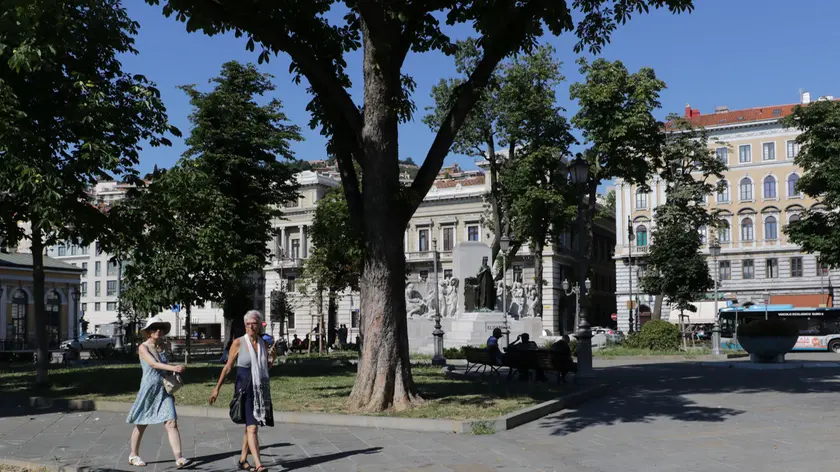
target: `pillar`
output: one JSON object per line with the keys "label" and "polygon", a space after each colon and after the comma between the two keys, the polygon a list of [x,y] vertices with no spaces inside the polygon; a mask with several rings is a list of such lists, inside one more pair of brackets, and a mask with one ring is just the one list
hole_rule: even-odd
{"label": "pillar", "polygon": [[306,241],[307,237],[305,233],[306,225],[299,225],[300,241],[300,253],[299,258],[303,259],[307,257],[307,245]]}

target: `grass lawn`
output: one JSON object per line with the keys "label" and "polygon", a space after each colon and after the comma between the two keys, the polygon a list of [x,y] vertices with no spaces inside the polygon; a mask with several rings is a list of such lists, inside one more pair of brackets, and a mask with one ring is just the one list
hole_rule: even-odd
{"label": "grass lawn", "polygon": [[[419,418],[484,419],[506,414],[521,408],[556,398],[563,392],[575,388],[572,384],[559,385],[552,381],[543,384],[521,383],[515,380],[509,382],[454,380],[442,374],[439,367],[415,365],[412,370],[415,383],[426,403],[408,411],[383,413],[387,415]],[[28,394],[70,398],[133,402],[140,382],[142,368],[137,364],[116,364],[70,369],[52,369],[50,373],[51,389],[46,391],[32,391],[35,375],[33,366],[0,367],[0,394]],[[289,411],[346,413],[345,403],[354,383],[356,366],[309,365],[302,364],[281,364],[272,369],[272,398],[277,411]],[[176,394],[177,405],[205,405],[221,370],[220,364],[191,364],[184,375],[185,387]],[[225,409],[232,396],[232,382],[228,380],[223,387],[216,405]]]}
{"label": "grass lawn", "polygon": [[[712,355],[712,349],[708,347],[701,347],[691,348],[687,351],[673,350],[656,351],[648,349],[627,348],[619,346],[593,350],[593,357],[608,358],[626,356],[671,356],[694,357],[708,355]],[[731,354],[742,353],[744,351],[722,350],[723,354]]]}

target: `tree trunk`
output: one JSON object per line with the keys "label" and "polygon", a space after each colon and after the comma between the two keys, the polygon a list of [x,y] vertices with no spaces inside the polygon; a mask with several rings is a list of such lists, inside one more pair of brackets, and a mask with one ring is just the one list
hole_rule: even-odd
{"label": "tree trunk", "polygon": [[184,363],[189,364],[191,344],[192,335],[191,322],[191,307],[189,303],[185,304],[186,312],[185,324],[187,335],[185,339],[185,359]]}
{"label": "tree trunk", "polygon": [[410,215],[405,206],[398,203],[404,201],[399,180],[398,117],[395,105],[401,92],[399,65],[393,63],[396,51],[377,50],[367,26],[363,21],[364,55],[364,124],[362,138],[365,166],[362,175],[365,246],[362,277],[360,281],[362,321],[365,335],[355,383],[348,401],[349,407],[353,410],[376,412],[391,408],[403,410],[422,400],[415,393],[409,357],[405,297],[405,257],[403,249],[403,234]]}
{"label": "tree trunk", "polygon": [[335,344],[335,335],[337,327],[337,308],[336,291],[330,288],[328,296],[328,307],[327,330],[327,346],[331,346]]}
{"label": "tree trunk", "polygon": [[656,320],[662,320],[662,315],[661,311],[664,297],[660,294],[655,296],[654,308],[651,319]]}
{"label": "tree trunk", "polygon": [[229,329],[227,337],[225,350],[229,351],[232,342],[245,334],[244,315],[248,309],[245,305],[246,299],[240,286],[225,294],[223,310],[224,312],[224,318],[228,320],[228,327]]}
{"label": "tree trunk", "polygon": [[491,186],[489,199],[494,225],[494,233],[493,242],[491,246],[491,267],[495,267],[500,249],[500,241],[503,231],[502,213],[501,211],[499,175],[498,168],[498,163],[495,150],[495,144],[493,135],[491,130],[488,134],[486,142],[487,148],[487,158],[489,163]]}
{"label": "tree trunk", "polygon": [[44,254],[44,248],[41,231],[37,218],[32,217],[31,246],[33,266],[32,265],[35,331],[37,359],[36,387],[49,387],[48,372],[50,360],[46,327],[47,323],[45,309],[45,275],[43,262]]}
{"label": "tree trunk", "polygon": [[536,316],[542,317],[543,295],[542,297],[543,279],[543,256],[542,258],[544,244],[541,240],[533,243],[531,247],[533,253],[535,274],[534,279],[537,297],[535,301],[534,314]]}

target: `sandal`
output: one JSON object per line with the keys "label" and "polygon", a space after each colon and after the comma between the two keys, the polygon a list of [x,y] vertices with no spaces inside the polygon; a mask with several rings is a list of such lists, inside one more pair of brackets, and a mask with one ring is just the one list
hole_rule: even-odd
{"label": "sandal", "polygon": [[238,461],[238,470],[241,470],[252,471],[255,469],[248,463],[246,459],[245,461]]}
{"label": "sandal", "polygon": [[177,460],[176,461],[176,465],[178,469],[182,469],[190,465],[191,465],[191,460],[186,458],[182,458]]}
{"label": "sandal", "polygon": [[146,463],[138,456],[132,456],[130,455],[128,459],[129,464],[136,467],[145,467]]}
{"label": "sandal", "polygon": [[252,469],[256,472],[264,472],[269,470],[267,468],[263,466],[256,467],[258,468]]}

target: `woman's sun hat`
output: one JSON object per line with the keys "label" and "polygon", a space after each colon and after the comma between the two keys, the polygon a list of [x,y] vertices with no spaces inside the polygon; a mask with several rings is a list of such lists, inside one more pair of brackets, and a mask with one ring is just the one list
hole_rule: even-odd
{"label": "woman's sun hat", "polygon": [[147,319],[145,325],[142,329],[142,331],[147,331],[153,327],[158,326],[163,329],[165,335],[169,333],[171,329],[171,325],[169,322],[165,321],[159,316],[154,316]]}

